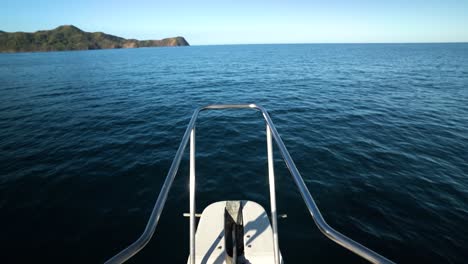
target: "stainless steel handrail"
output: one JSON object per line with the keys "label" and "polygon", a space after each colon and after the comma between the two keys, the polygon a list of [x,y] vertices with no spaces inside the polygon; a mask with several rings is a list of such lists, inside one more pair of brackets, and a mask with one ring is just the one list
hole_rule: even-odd
{"label": "stainless steel handrail", "polygon": [[134,242],[126,248],[105,263],[123,263],[141,250],[149,241],[154,233],[171,187],[177,172],[186,146],[192,133],[194,134],[194,129],[196,121],[200,112],[206,110],[229,109],[255,109],[261,112],[267,124],[271,131],[271,134],[277,145],[289,171],[300,192],[303,199],[315,223],[321,232],[331,240],[373,263],[393,263],[393,262],[335,230],[327,224],[303,180],[273,123],[266,109],[255,104],[231,104],[227,105],[210,105],[197,108],[193,114],[175,156],[154,207],[143,234]]}

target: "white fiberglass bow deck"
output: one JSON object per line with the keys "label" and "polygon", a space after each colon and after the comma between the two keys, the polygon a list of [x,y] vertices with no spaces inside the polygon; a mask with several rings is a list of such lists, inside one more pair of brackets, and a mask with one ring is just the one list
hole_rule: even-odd
{"label": "white fiberglass bow deck", "polygon": [[[326,223],[321,214],[266,110],[262,107],[254,104],[243,104],[239,105],[210,105],[196,109],[190,121],[156,202],[144,232],[135,242],[110,259],[105,263],[123,263],[142,249],[149,241],[153,235],[181,161],[186,145],[190,142],[190,245],[189,264],[208,263],[247,264],[282,263],[278,240],[278,234],[273,153],[272,138],[274,139],[281,154],[315,223],[321,232],[331,240],[373,263],[393,263],[393,262],[342,234],[335,230]],[[219,202],[209,205],[203,212],[197,229],[195,219],[195,124],[200,112],[206,110],[218,110],[221,109],[254,109],[261,112],[266,122],[266,128],[269,184],[270,190],[271,226],[264,208],[252,201],[229,201]]]}

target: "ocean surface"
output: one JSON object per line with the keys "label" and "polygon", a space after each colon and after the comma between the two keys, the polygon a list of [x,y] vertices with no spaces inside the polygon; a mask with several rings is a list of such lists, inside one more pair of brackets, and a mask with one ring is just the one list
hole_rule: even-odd
{"label": "ocean surface", "polygon": [[[199,106],[217,103],[257,103],[267,109],[324,217],[334,228],[398,263],[466,263],[468,259],[468,44],[313,44],[309,45],[240,45],[34,53],[0,54],[0,263],[101,263],[137,239],[144,228],[193,110]],[[199,211],[214,201],[230,199],[251,199],[269,209],[266,157],[265,125],[259,113],[250,109],[202,112],[197,127],[197,206]],[[278,211],[289,216],[279,221],[280,248],[286,263],[366,263],[327,239],[317,230],[276,148],[276,162]],[[188,154],[187,150],[153,239],[130,263],[186,263],[189,250],[189,221],[181,215],[188,210]]]}

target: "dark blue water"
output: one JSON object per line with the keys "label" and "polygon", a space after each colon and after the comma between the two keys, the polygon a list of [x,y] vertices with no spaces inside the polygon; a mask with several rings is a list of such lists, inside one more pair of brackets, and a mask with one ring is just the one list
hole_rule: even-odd
{"label": "dark blue water", "polygon": [[[40,53],[2,54],[0,58],[0,253],[1,263],[99,263],[112,256],[136,239],[143,230],[194,107],[215,103],[257,103],[267,108],[308,187],[331,226],[397,262],[408,263],[464,263],[468,257],[468,44],[427,44],[349,45],[266,45],[218,46]],[[200,211],[211,202],[227,199],[251,199],[269,208],[264,123],[256,111],[232,111],[206,112],[200,116],[197,133],[197,205]],[[279,223],[281,251],[288,263],[362,262],[359,258],[329,241],[317,230],[285,167],[276,152],[278,211],[289,215]],[[188,210],[188,160],[185,156],[154,237],[148,246],[134,258],[134,262],[184,263],[188,255],[188,220],[181,215]]]}

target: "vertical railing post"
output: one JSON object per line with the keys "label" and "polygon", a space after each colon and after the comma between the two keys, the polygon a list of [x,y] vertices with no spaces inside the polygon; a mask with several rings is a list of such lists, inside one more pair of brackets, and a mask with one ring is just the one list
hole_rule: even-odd
{"label": "vertical railing post", "polygon": [[190,162],[189,189],[190,195],[189,193],[190,207],[190,263],[195,264],[195,213],[196,209],[195,204],[195,151],[195,127],[193,127],[190,134]]}
{"label": "vertical railing post", "polygon": [[278,264],[280,263],[279,245],[278,238],[277,215],[276,201],[274,168],[273,153],[272,139],[270,127],[267,123],[266,127],[267,143],[268,166],[270,198],[271,214],[272,225],[273,233],[274,251],[275,263]]}

